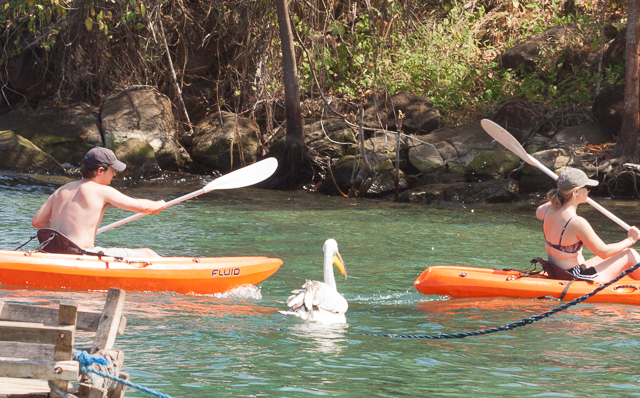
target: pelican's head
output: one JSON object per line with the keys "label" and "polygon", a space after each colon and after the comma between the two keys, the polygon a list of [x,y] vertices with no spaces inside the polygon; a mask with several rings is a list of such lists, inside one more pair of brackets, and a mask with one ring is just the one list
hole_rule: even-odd
{"label": "pelican's head", "polygon": [[338,245],[335,239],[327,239],[324,244],[323,249],[326,258],[330,258],[334,266],[338,269],[345,279],[347,279],[347,272],[346,267],[342,258],[338,250]]}

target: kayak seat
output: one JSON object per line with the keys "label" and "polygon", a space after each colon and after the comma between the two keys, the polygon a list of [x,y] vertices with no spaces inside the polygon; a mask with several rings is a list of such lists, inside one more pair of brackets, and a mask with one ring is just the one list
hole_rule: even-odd
{"label": "kayak seat", "polygon": [[88,253],[73,242],[63,234],[56,230],[48,228],[44,228],[37,231],[37,237],[40,243],[38,251],[47,253],[66,254],[83,255]]}
{"label": "kayak seat", "polygon": [[576,280],[575,276],[569,272],[553,264],[547,260],[546,260],[539,257],[530,261],[533,264],[540,263],[543,269],[543,272],[545,272],[549,278],[553,279],[562,280]]}

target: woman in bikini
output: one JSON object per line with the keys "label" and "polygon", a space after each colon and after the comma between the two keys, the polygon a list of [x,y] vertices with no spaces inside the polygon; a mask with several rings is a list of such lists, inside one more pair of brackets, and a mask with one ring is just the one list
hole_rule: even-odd
{"label": "woman in bikini", "polygon": [[[640,230],[634,226],[630,228],[627,238],[617,243],[605,244],[594,231],[590,224],[584,218],[576,215],[578,205],[586,202],[590,187],[599,185],[597,181],[589,179],[584,172],[578,169],[567,169],[560,174],[557,181],[557,188],[552,189],[547,195],[548,202],[538,207],[536,215],[543,223],[543,232],[546,242],[546,249],[549,262],[571,273],[578,279],[599,282],[608,282],[626,269],[640,262],[640,256],[636,250],[630,248],[640,237]],[[582,245],[586,246],[597,256],[585,261],[582,253]],[[635,279],[640,279],[640,270],[636,270],[630,275]]]}

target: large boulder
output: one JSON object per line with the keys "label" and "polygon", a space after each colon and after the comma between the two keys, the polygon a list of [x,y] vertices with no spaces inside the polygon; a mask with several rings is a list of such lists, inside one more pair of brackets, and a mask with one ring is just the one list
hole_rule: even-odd
{"label": "large boulder", "polygon": [[505,151],[487,151],[481,153],[472,160],[467,167],[466,175],[469,180],[480,181],[491,179],[497,179],[503,177],[507,177],[511,172],[519,167],[521,163],[521,159],[516,155],[511,152]]}
{"label": "large boulder", "polygon": [[440,201],[444,201],[444,190],[455,184],[447,184],[440,183],[436,184],[425,185],[402,192],[399,196],[399,202],[407,202],[417,204],[429,204]]}
{"label": "large boulder", "polygon": [[52,157],[41,150],[35,145],[25,138],[9,130],[0,131],[0,169],[10,170],[33,171],[40,170],[56,172],[61,174],[65,173],[63,167]]}
{"label": "large boulder", "polygon": [[444,198],[446,201],[468,203],[480,202],[493,203],[507,203],[517,201],[519,196],[519,185],[518,181],[510,179],[499,179],[482,182],[459,184],[448,187],[443,190]]}
{"label": "large boulder", "polygon": [[[397,148],[397,135],[392,133],[381,132],[379,133],[375,133],[369,138],[364,140],[365,148],[366,150],[375,152],[394,156]],[[400,148],[399,148],[401,152],[407,148],[407,139],[401,137],[400,144]]]}
{"label": "large boulder", "polygon": [[497,112],[492,120],[504,128],[521,143],[525,142],[534,132],[534,130],[542,124],[545,120],[543,113],[538,110],[532,103],[524,101],[511,101],[502,106]]}
{"label": "large boulder", "polygon": [[499,58],[502,67],[506,69],[516,69],[523,65],[526,70],[531,71],[536,70],[538,65],[546,59],[553,57],[553,54],[568,47],[573,39],[580,35],[580,30],[574,25],[569,24],[561,26],[557,26],[550,29],[519,44],[504,52]]}
{"label": "large boulder", "polygon": [[121,161],[125,163],[127,167],[124,171],[118,174],[128,176],[153,172],[161,170],[156,160],[154,148],[146,141],[141,140],[137,138],[132,138],[120,144],[115,152],[116,157]]}
{"label": "large boulder", "polygon": [[605,143],[611,142],[613,139],[612,135],[599,125],[592,122],[588,122],[577,126],[571,126],[564,129],[554,135],[549,144],[552,147],[567,145],[584,145],[588,144],[599,145]]}
{"label": "large boulder", "polygon": [[507,179],[499,179],[490,181],[471,183],[439,184],[434,184],[416,188],[403,192],[398,199],[402,202],[409,202],[419,204],[429,204],[435,202],[448,202],[471,203],[485,202],[486,203],[505,203],[517,201],[519,197],[519,185],[518,181]]}
{"label": "large boulder", "polygon": [[393,96],[388,100],[366,110],[364,114],[364,125],[373,128],[381,128],[389,130],[396,130],[397,128],[394,113],[402,112],[404,116],[402,123],[402,128],[406,134],[426,134],[439,127],[441,118],[439,111],[433,107],[432,102],[427,98],[410,93],[402,92]]}
{"label": "large boulder", "polygon": [[422,143],[416,140],[408,139],[409,145],[408,156],[410,164],[423,173],[444,172],[464,174],[470,162],[481,153],[487,151],[504,150],[504,148],[483,130],[480,123],[473,123],[461,127],[440,129],[429,134],[415,137],[429,144]]}
{"label": "large boulder", "polygon": [[111,149],[116,150],[120,144],[130,139],[135,138],[148,142],[154,149],[157,162],[163,170],[177,170],[183,165],[176,136],[175,123],[171,103],[168,97],[158,92],[156,88],[148,86],[136,86],[117,93],[105,99],[102,109],[101,117],[105,146]]}
{"label": "large boulder", "polygon": [[624,111],[624,85],[617,85],[603,90],[594,100],[592,107],[592,112],[595,119],[599,124],[611,134],[616,137],[618,136],[621,130]]}
{"label": "large boulder", "polygon": [[[374,155],[370,160],[372,168],[372,180],[366,183],[367,189],[366,197],[378,197],[395,191],[395,169],[392,161],[386,155]],[[330,175],[325,178],[321,187],[321,192],[329,194],[338,194],[339,190],[346,194],[352,186],[351,178],[354,170],[354,163],[357,162],[355,170],[360,169],[363,165],[362,159],[352,155],[348,155],[339,159],[337,163],[331,167]],[[404,173],[400,170],[399,177],[400,189],[404,190],[409,186]]]}
{"label": "large boulder", "polygon": [[[566,148],[555,148],[536,152],[531,155],[547,168],[556,174],[561,172],[570,167],[581,167],[580,160],[572,151]],[[520,190],[525,193],[547,191],[555,186],[555,181],[539,169],[526,163],[522,170],[522,174],[520,177]]]}
{"label": "large boulder", "polygon": [[[351,127],[341,119],[337,118],[331,118],[318,121],[310,124],[303,127],[303,139],[307,148],[315,156],[334,158],[339,158],[343,156],[355,154],[357,144],[355,135]],[[278,158],[284,156],[286,136],[285,132],[280,132],[271,145],[269,149],[269,155]]]}
{"label": "large boulder", "polygon": [[257,157],[260,144],[260,131],[258,125],[251,119],[223,111],[208,116],[197,125],[194,131],[191,155],[195,161],[224,173],[255,162]]}
{"label": "large boulder", "polygon": [[86,152],[93,147],[103,145],[102,139],[99,128],[99,116],[97,108],[86,103],[78,103],[66,106],[44,106],[34,110],[23,108],[9,113],[0,117],[0,130],[12,130],[17,134],[29,140],[38,147],[61,163],[67,163],[79,165]]}
{"label": "large boulder", "polygon": [[355,135],[351,127],[341,119],[328,119],[319,121],[303,127],[303,135],[305,144],[309,150],[312,150],[321,155],[328,155],[332,157],[341,157],[355,151],[356,140]]}

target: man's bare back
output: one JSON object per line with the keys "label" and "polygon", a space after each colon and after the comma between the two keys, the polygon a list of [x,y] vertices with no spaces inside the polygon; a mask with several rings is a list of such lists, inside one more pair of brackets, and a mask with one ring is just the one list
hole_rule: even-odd
{"label": "man's bare back", "polygon": [[[102,220],[107,205],[112,205],[125,210],[140,213],[150,213],[155,214],[164,208],[166,202],[132,198],[120,192],[109,185],[116,173],[115,169],[109,166],[103,167],[101,166],[91,178],[86,178],[64,185],[52,194],[33,217],[32,225],[38,229],[51,228],[61,232],[82,249],[90,249],[94,247],[96,234],[99,225]],[[141,256],[150,256],[155,254],[151,249],[133,249]],[[101,147],[101,151],[106,151]],[[114,160],[116,155],[112,155]]]}

